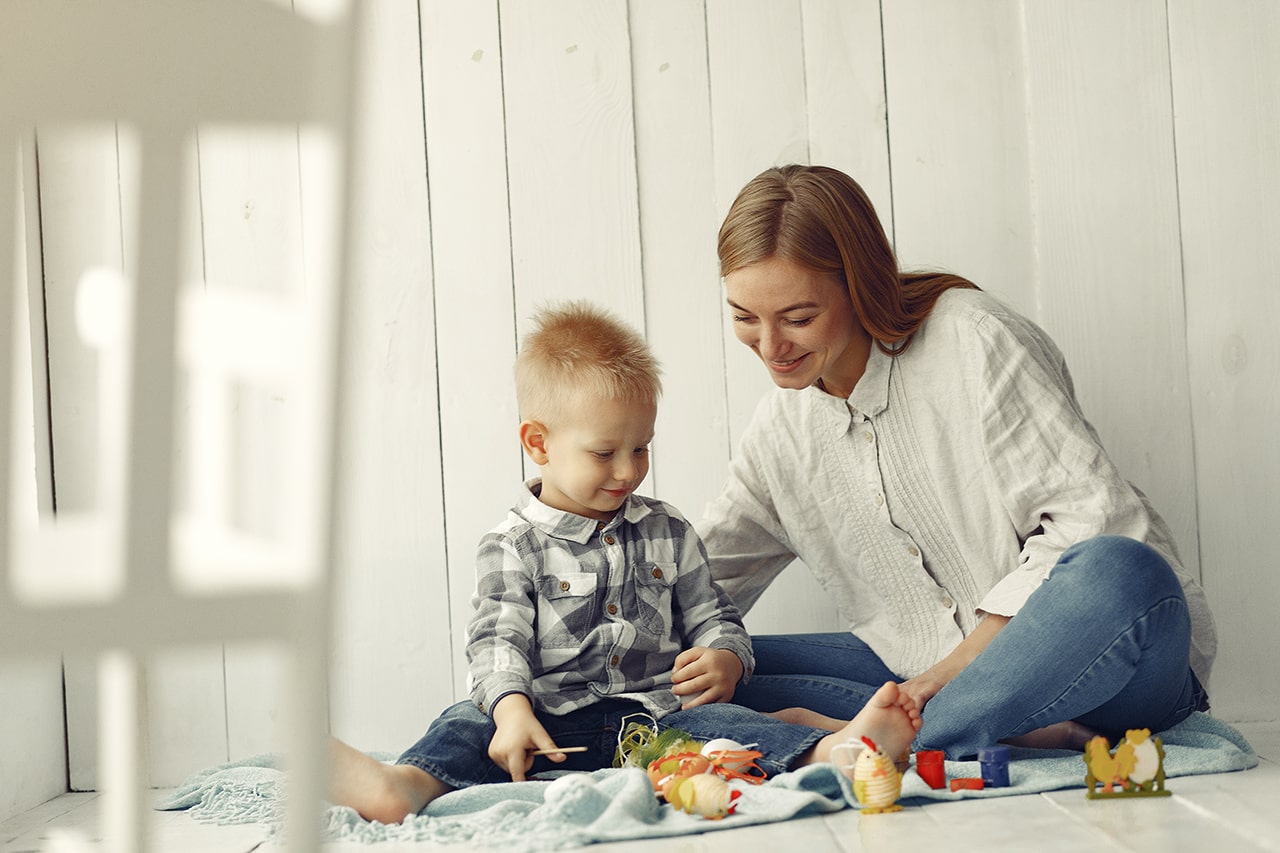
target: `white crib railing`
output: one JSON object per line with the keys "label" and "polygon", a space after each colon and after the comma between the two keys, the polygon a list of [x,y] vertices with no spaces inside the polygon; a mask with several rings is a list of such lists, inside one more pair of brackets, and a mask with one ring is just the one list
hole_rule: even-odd
{"label": "white crib railing", "polygon": [[[239,640],[273,643],[289,651],[289,848],[315,850],[325,765],[326,683],[331,577],[340,520],[337,516],[345,285],[350,253],[347,223],[355,144],[352,125],[358,46],[358,4],[298,3],[298,10],[251,0],[5,0],[0,28],[0,272],[15,270],[16,152],[35,126],[120,122],[137,130],[141,153],[136,255],[125,271],[90,271],[78,285],[78,328],[99,359],[98,500],[92,509],[36,522],[28,491],[13,486],[32,475],[11,459],[15,441],[30,441],[30,406],[12,405],[31,383],[14,382],[20,336],[5,333],[0,349],[0,635],[0,655],[87,651],[99,654],[102,691],[99,760],[104,789],[103,836],[114,849],[130,851],[149,848],[140,669],[148,653],[171,646]],[[306,153],[317,206],[307,217],[323,217],[329,257],[307,271],[305,282],[269,294],[182,280],[183,218],[191,190],[184,171],[197,129],[228,125],[296,129]],[[265,530],[238,521],[228,477],[237,453],[259,436],[229,427],[232,389],[256,388],[288,403],[273,446],[276,516]],[[20,276],[0,290],[0,329],[15,329],[15,304],[27,282]],[[180,401],[187,417],[174,417]]]}

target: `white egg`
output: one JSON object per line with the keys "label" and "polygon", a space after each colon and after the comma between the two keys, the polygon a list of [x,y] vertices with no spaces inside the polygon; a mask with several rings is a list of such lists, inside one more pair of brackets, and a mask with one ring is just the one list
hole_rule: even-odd
{"label": "white egg", "polygon": [[[749,748],[729,738],[718,738],[707,742],[700,752],[705,756],[709,756],[717,752],[740,751]],[[750,759],[739,761],[723,761],[720,765],[728,770],[737,771],[750,764]]]}
{"label": "white egg", "polygon": [[720,751],[735,751],[744,750],[746,747],[736,741],[726,738],[718,738],[709,741],[704,745],[701,751],[703,755],[709,755],[713,752]]}

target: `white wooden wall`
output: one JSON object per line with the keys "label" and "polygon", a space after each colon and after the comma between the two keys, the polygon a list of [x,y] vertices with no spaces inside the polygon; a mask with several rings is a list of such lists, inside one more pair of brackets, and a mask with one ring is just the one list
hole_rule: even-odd
{"label": "white wooden wall", "polygon": [[[1279,340],[1271,327],[1280,311],[1280,6],[1267,0],[631,0],[369,0],[373,63],[367,112],[374,207],[364,222],[353,321],[356,382],[348,505],[354,533],[344,544],[330,705],[331,731],[362,748],[395,751],[413,742],[441,707],[463,696],[463,639],[477,538],[501,517],[525,471],[516,438],[510,363],[533,308],[545,300],[589,296],[645,330],[667,372],[650,490],[695,516],[719,488],[735,439],[769,380],[726,328],[713,248],[720,219],[740,185],[768,165],[795,161],[830,164],[854,174],[869,191],[908,266],[944,267],[965,274],[1041,322],[1067,353],[1083,404],[1124,472],[1150,495],[1172,525],[1188,567],[1201,573],[1220,625],[1221,647],[1213,685],[1216,712],[1228,719],[1275,719],[1280,687],[1272,652],[1280,643],[1280,584],[1265,537],[1280,516]],[[38,135],[40,227],[48,321],[52,468],[59,508],[92,501],[93,363],[74,335],[71,295],[86,265],[128,266],[132,151],[127,128],[45,129]],[[307,218],[296,139],[203,134],[191,176],[201,186],[191,271],[212,280],[232,271],[271,284],[306,272]],[[149,673],[152,781],[168,786],[206,765],[277,747],[278,662],[254,648],[182,649],[153,662]],[[839,629],[835,615],[801,566],[788,571],[747,620],[755,631]],[[94,786],[93,686],[87,661],[66,660],[71,786]],[[245,401],[245,419],[269,418],[275,401]],[[247,490],[245,514],[269,513]]]}

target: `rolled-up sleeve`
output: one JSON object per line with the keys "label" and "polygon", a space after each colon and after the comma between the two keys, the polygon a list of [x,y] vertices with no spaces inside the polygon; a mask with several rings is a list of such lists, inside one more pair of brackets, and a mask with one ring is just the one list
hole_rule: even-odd
{"label": "rolled-up sleeve", "polygon": [[536,609],[536,597],[533,579],[512,542],[491,533],[482,540],[477,556],[477,587],[472,600],[473,615],[468,625],[466,654],[469,665],[469,685],[471,698],[482,711],[490,713],[494,702],[510,692],[519,692],[532,697],[532,674],[531,667]]}
{"label": "rolled-up sleeve", "polygon": [[737,655],[743,663],[742,684],[747,681],[754,669],[754,659],[749,636],[742,624],[740,612],[726,592],[712,580],[705,549],[698,535],[689,526],[681,544],[680,561],[675,589],[676,603],[681,633],[689,645],[731,650]]}
{"label": "rolled-up sleeve", "polygon": [[1077,405],[1067,367],[1058,350],[1036,326],[1004,316],[988,315],[977,328],[983,345],[970,350],[982,361],[977,367],[980,414],[986,462],[999,489],[1010,521],[1023,543],[1018,568],[1006,575],[981,599],[979,610],[1012,617],[1048,576],[1061,555],[1071,545],[1105,534],[1123,535],[1142,541],[1149,539],[1151,520],[1143,500],[1119,473]]}

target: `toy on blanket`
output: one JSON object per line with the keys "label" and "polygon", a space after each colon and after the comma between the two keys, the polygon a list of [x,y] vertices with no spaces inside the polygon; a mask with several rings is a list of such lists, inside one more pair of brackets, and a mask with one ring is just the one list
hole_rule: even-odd
{"label": "toy on blanket", "polygon": [[[741,779],[758,784],[764,780],[763,772],[755,765],[753,756],[760,756],[758,752],[746,750],[714,750],[712,755],[688,752],[659,758],[650,764],[647,773],[656,793],[675,808],[711,819],[718,819],[733,813],[735,801],[742,792],[729,788],[728,779]],[[759,771],[759,776],[749,775],[750,768]]]}
{"label": "toy on blanket", "polygon": [[672,727],[659,730],[655,722],[644,713],[625,717],[613,763],[613,767],[636,767],[646,770],[656,790],[660,791],[659,780],[674,774],[685,776],[707,773],[726,779],[742,779],[754,783],[764,782],[768,774],[755,763],[764,754],[727,738],[718,738],[704,743],[693,738],[688,732]]}
{"label": "toy on blanket", "polygon": [[659,731],[656,722],[646,714],[635,714],[624,717],[613,762],[614,768],[633,767],[647,770],[652,762],[670,755],[699,751],[704,744],[681,729],[669,727]]}
{"label": "toy on blanket", "polygon": [[860,738],[865,746],[856,758],[853,768],[853,789],[855,797],[862,806],[861,814],[889,813],[901,811],[903,807],[896,802],[901,793],[902,775],[891,758],[868,737]]}
{"label": "toy on blanket", "polygon": [[1167,796],[1172,793],[1165,788],[1164,755],[1163,745],[1160,737],[1152,737],[1149,729],[1130,729],[1112,753],[1108,739],[1099,735],[1090,740],[1085,746],[1084,757],[1087,768],[1085,781],[1089,799],[1132,796]]}
{"label": "toy on blanket", "polygon": [[719,820],[734,812],[737,800],[741,795],[741,791],[731,789],[725,780],[717,776],[704,774],[671,778],[663,787],[663,793],[667,801],[675,808],[693,815],[700,815],[710,820]]}

